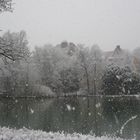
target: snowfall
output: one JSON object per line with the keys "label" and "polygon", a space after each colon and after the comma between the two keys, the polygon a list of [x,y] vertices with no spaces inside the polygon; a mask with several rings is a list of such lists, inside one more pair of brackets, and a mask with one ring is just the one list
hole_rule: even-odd
{"label": "snowfall", "polygon": [[89,135],[85,135],[74,133],[76,134],[67,134],[56,132],[58,133],[48,132],[49,133],[45,132],[44,132],[40,130],[31,130],[24,128],[18,130],[16,129],[12,129],[4,127],[0,127],[0,140],[124,140],[120,138],[118,138],[105,136],[99,137],[97,137]]}

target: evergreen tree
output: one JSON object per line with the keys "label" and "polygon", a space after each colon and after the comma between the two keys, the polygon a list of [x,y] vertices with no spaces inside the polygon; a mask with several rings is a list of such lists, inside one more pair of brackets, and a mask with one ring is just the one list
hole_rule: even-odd
{"label": "evergreen tree", "polygon": [[133,72],[132,71],[129,67],[122,67],[111,65],[107,67],[106,68],[104,72],[104,74],[102,78],[103,82],[102,84],[103,94],[108,95],[118,95],[127,94],[125,95],[132,94],[139,94],[140,92],[140,76],[137,74]]}

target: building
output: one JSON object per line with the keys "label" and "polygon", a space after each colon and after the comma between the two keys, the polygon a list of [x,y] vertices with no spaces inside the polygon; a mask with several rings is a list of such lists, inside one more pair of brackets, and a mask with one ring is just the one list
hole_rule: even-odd
{"label": "building", "polygon": [[138,61],[137,63],[136,60],[134,62],[134,58],[136,59],[135,57],[131,55],[128,51],[121,48],[120,45],[117,45],[115,49],[113,50],[115,51],[104,52],[104,60],[106,64],[114,64],[120,66],[128,66],[132,68],[132,69],[137,71],[136,65],[138,65]]}

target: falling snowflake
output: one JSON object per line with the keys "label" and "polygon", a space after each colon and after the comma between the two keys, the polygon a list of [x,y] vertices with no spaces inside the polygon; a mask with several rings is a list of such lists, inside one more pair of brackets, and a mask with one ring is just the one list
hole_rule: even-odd
{"label": "falling snowflake", "polygon": [[91,112],[89,112],[88,115],[91,116]]}
{"label": "falling snowflake", "polygon": [[15,103],[19,102],[17,101],[19,100],[15,100]]}
{"label": "falling snowflake", "polygon": [[73,112],[75,109],[75,107],[72,107]]}
{"label": "falling snowflake", "polygon": [[116,75],[116,77],[119,81],[120,80],[120,76],[118,75]]}
{"label": "falling snowflake", "polygon": [[102,105],[99,103],[98,102],[95,106],[97,107],[95,108],[98,108]]}
{"label": "falling snowflake", "polygon": [[34,110],[32,109],[30,109],[31,114],[35,113],[34,112]]}
{"label": "falling snowflake", "polygon": [[71,106],[67,104],[66,103],[67,110],[70,111],[72,110]]}

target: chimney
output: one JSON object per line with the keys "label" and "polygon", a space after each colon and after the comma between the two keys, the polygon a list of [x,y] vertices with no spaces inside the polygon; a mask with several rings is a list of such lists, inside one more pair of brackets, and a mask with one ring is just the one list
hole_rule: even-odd
{"label": "chimney", "polygon": [[112,56],[115,57],[113,56],[118,55],[122,52],[122,48],[121,50],[120,45],[117,45],[114,51]]}
{"label": "chimney", "polygon": [[117,44],[116,49],[120,50],[121,49],[119,44],[118,46]]}

